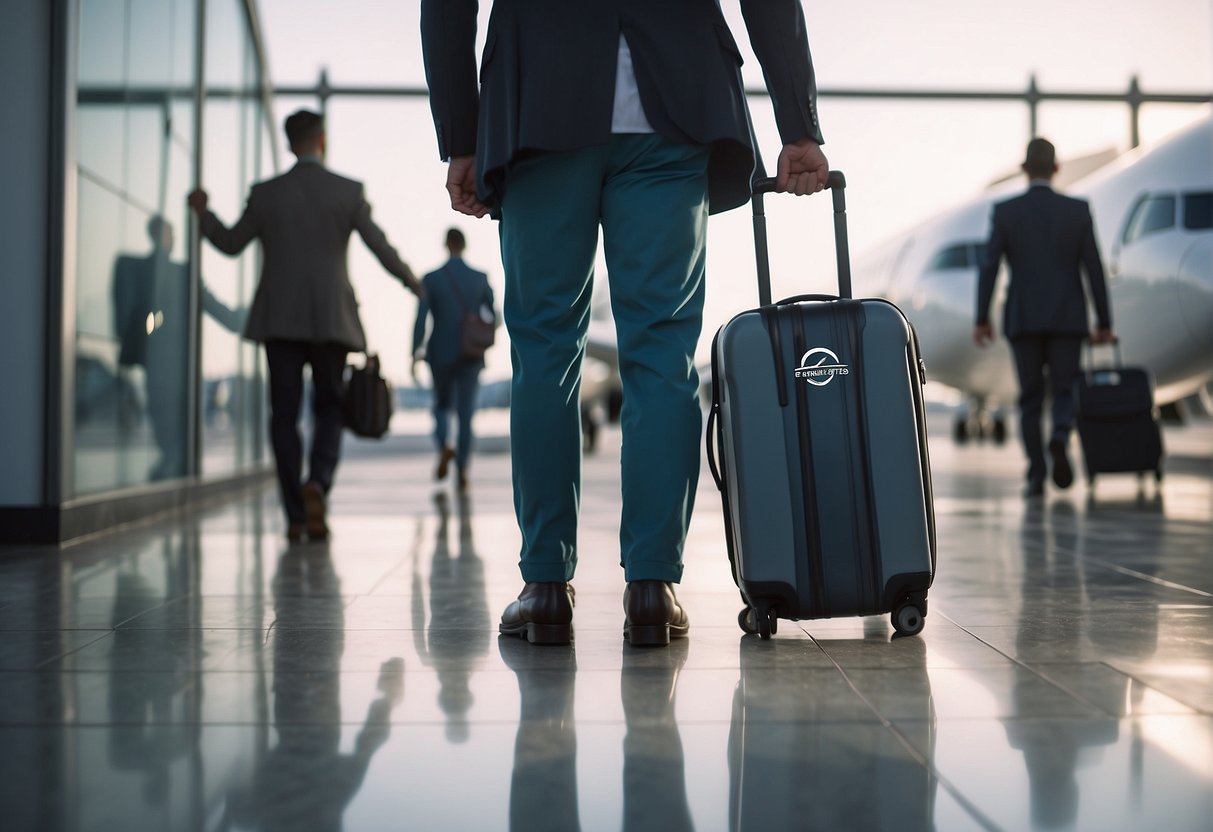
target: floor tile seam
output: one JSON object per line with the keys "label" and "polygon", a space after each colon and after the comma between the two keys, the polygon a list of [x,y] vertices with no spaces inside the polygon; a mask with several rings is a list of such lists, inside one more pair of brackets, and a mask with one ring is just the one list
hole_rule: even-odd
{"label": "floor tile seam", "polygon": [[[139,721],[82,720],[36,718],[28,720],[0,718],[0,728],[66,727],[77,728],[137,728],[170,726],[223,727],[266,726],[273,728],[280,726],[299,727],[361,727],[369,723],[364,719],[345,718],[336,720],[286,720],[270,717],[266,719],[171,720],[154,719]],[[676,730],[732,727],[736,721],[732,718],[712,719],[700,717],[692,719],[634,717],[630,720],[624,717],[574,718],[574,728],[585,727],[601,728],[618,726],[630,730],[647,729],[657,725],[668,725]],[[766,719],[748,720],[749,724],[803,726],[826,723],[833,728],[852,728],[886,727],[879,719],[832,718],[819,720],[790,720]],[[370,724],[412,727],[446,726],[447,717],[421,717],[414,719],[393,716],[387,720],[376,720]],[[527,719],[511,717],[490,717],[479,719],[467,718],[467,725],[482,726],[508,726],[545,721],[546,718]],[[906,719],[898,722],[914,724],[918,721]],[[930,766],[925,766],[933,776],[937,776]]]}
{"label": "floor tile seam", "polygon": [[1213,711],[1206,710],[1189,702],[1177,695],[1164,690],[1133,672],[1128,671],[1106,661],[1100,661],[1096,663],[1104,666],[1157,694],[1164,696],[1189,709],[1196,715],[1213,716]]}
{"label": "floor tile seam", "polygon": [[169,603],[176,603],[179,599],[173,598],[164,600],[155,606],[129,617],[113,625],[111,629],[116,630],[124,628],[130,623],[144,616],[164,609]]}
{"label": "floor tile seam", "polygon": [[[72,668],[62,669],[0,669],[0,675],[53,675],[62,677],[83,676],[131,676],[140,675],[151,676],[162,675],[187,678],[195,680],[223,676],[314,676],[324,674],[347,676],[376,676],[382,673],[382,668],[342,670],[304,669],[269,670],[255,669],[205,668],[192,672],[183,672],[178,669],[156,667],[147,669],[121,667],[106,669]],[[417,675],[436,675],[447,668],[431,668],[410,671],[406,668],[403,672]],[[489,673],[500,672],[491,669],[473,669],[472,673]]]}
{"label": "floor tile seam", "polygon": [[890,732],[907,753],[932,776],[973,819],[980,826],[990,832],[1002,832],[1001,828],[971,801],[947,778],[939,770],[932,759],[919,750],[900,728],[891,721],[861,692],[847,673],[821,646],[814,637],[814,642],[825,653],[851,690],[874,715],[880,725]]}
{"label": "floor tile seam", "polygon": [[943,617],[978,641],[986,645],[992,650],[1004,656],[1015,666],[1026,670],[1047,684],[1059,690],[1066,695],[1083,705],[1100,713],[1115,716],[1103,707],[1065,685],[1046,676],[1031,665],[1007,653],[984,639],[945,614],[939,613]]}
{"label": "floor tile seam", "polygon": [[[282,726],[293,728],[362,727],[369,725],[375,726],[410,727],[444,727],[448,721],[444,718],[409,720],[392,719],[371,721],[352,719],[317,721],[281,721],[272,717],[264,720],[252,719],[246,721],[234,720],[151,720],[140,722],[126,722],[49,720],[11,721],[0,719],[0,729],[51,727],[94,729],[163,727],[183,727],[214,728],[264,726],[271,728]],[[477,726],[513,726],[520,722],[516,719],[495,718],[481,721],[468,720],[467,724]],[[600,723],[588,723],[579,720],[577,724],[624,724],[621,720],[605,720]]]}
{"label": "floor tile seam", "polygon": [[112,636],[114,631],[106,631],[95,638],[73,649],[42,661],[35,664],[34,669],[37,670],[47,666],[54,662],[64,660]]}
{"label": "floor tile seam", "polygon": [[1191,587],[1144,573],[1124,566],[1106,561],[1100,558],[1082,554],[1082,559],[1102,568],[1160,586],[1196,595],[1205,598],[1213,599],[1213,593]]}
{"label": "floor tile seam", "polygon": [[[380,576],[361,597],[368,597],[374,594],[376,590],[387,582],[394,576],[401,572],[410,565],[402,558],[392,566],[386,569]],[[410,598],[413,596],[401,596]]]}
{"label": "floor tile seam", "polygon": [[93,632],[106,633],[114,632],[114,628],[110,627],[91,627],[69,628],[8,628],[0,626],[0,634],[25,633],[42,633],[46,634],[59,633]]}
{"label": "floor tile seam", "polygon": [[[984,721],[995,722],[1005,725],[1010,724],[1022,725],[1037,724],[1044,726],[1056,725],[1095,724],[1123,723],[1133,721],[1128,717],[1117,717],[1105,715],[1097,717],[1034,716],[1005,715],[1007,716],[987,717]],[[1189,719],[1195,715],[1169,714],[1160,716],[1177,717]],[[958,721],[949,719],[948,722]],[[970,721],[983,721],[976,719]]]}

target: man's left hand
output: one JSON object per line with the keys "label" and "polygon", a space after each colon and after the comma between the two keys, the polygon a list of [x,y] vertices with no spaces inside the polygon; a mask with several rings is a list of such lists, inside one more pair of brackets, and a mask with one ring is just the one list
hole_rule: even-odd
{"label": "man's left hand", "polygon": [[785,145],[779,155],[777,166],[776,191],[804,195],[811,194],[822,190],[826,185],[829,169],[828,162],[819,145],[814,141],[806,137],[793,143]]}
{"label": "man's left hand", "polygon": [[191,192],[187,197],[187,203],[190,209],[200,216],[207,211],[208,203],[208,195],[206,191],[199,188]]}
{"label": "man's left hand", "polygon": [[449,195],[452,208],[461,213],[480,218],[488,214],[488,208],[477,199],[475,178],[476,164],[476,156],[466,156],[452,157],[449,163],[446,189]]}

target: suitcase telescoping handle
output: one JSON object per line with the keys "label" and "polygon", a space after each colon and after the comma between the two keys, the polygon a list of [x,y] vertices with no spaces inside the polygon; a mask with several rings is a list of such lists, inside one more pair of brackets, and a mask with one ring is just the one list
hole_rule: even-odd
{"label": "suitcase telescoping handle", "polygon": [[[1096,368],[1095,363],[1095,352],[1097,345],[1088,338],[1086,341],[1086,351],[1087,359],[1084,373],[1087,377],[1090,380]],[[1115,364],[1115,369],[1123,369],[1123,362],[1119,337],[1116,337],[1108,344],[1105,344],[1113,349]]]}
{"label": "suitcase telescoping handle", "polygon": [[[764,194],[774,192],[776,180],[773,176],[755,180],[752,185],[752,203],[760,305],[767,306],[772,303],[770,270],[764,203]],[[839,298],[852,298],[851,278],[845,202],[845,177],[841,171],[831,170],[828,175],[826,186],[832,192],[839,289]],[[804,300],[833,300],[835,296],[823,295],[802,295],[789,299],[788,303]]]}

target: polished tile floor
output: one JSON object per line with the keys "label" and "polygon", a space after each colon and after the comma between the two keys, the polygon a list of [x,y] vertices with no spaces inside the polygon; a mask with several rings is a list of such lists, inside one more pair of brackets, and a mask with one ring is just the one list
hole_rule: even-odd
{"label": "polished tile floor", "polygon": [[1017,447],[951,446],[944,419],[932,446],[941,554],[927,625],[921,637],[893,640],[886,618],[785,623],[770,643],[742,634],[735,624],[739,603],[722,549],[720,503],[705,474],[680,593],[691,613],[692,637],[667,649],[633,650],[621,641],[621,573],[616,564],[618,435],[608,430],[600,453],[587,460],[575,648],[537,648],[495,635],[496,616],[517,590],[517,549],[501,420],[490,413],[469,499],[434,490],[421,438],[396,435],[382,444],[348,442],[327,545],[287,546],[272,492],[244,494],[225,504],[59,549],[0,549],[0,828],[7,830],[763,830],[1207,830],[1213,827],[1213,424],[1167,430],[1172,471],[1160,490],[1120,476],[1027,505],[1018,495],[1021,464]]}

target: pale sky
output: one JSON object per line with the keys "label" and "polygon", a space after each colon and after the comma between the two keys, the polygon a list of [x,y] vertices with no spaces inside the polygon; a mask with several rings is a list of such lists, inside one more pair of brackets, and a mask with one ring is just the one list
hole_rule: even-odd
{"label": "pale sky", "polygon": [[[1034,72],[1041,89],[1123,91],[1135,73],[1145,91],[1213,91],[1213,5],[1207,0],[1018,0],[1014,4],[981,0],[832,0],[806,3],[805,11],[819,87],[1023,89]],[[994,178],[1015,168],[1028,137],[1027,107],[1016,104],[918,104],[824,98],[818,105],[830,163],[846,172],[852,249],[855,255],[978,190]],[[439,162],[427,103],[423,100],[331,99],[329,166],[365,182],[377,219],[412,267],[421,274],[443,263],[441,237],[450,224],[461,226],[469,238],[468,261],[488,271],[500,298],[502,283],[496,224],[451,213],[443,189],[445,166]],[[258,0],[274,84],[314,84],[322,65],[334,83],[424,85],[416,0]],[[834,274],[828,198],[769,204],[776,295],[829,290]],[[360,243],[351,246],[351,266],[369,339],[392,379],[404,382],[415,304],[381,269]],[[749,212],[743,208],[712,219],[709,234],[708,294],[703,355],[712,331],[730,315],[756,303]],[[1040,110],[1040,132],[1054,140],[1063,159],[1128,144],[1128,109],[1117,105],[1052,105]],[[1143,109],[1143,140],[1153,141],[1200,114],[1196,108],[1155,106]],[[749,84],[761,85],[760,67],[750,51],[738,0],[720,2],[746,59],[743,71]],[[773,160],[779,145],[768,103],[757,99],[751,105],[764,155]],[[488,379],[509,375],[508,351],[502,342],[490,353]],[[310,99],[278,99],[278,120],[299,106],[316,106]],[[242,205],[214,205],[229,222]],[[481,3],[481,38],[491,3]]]}

